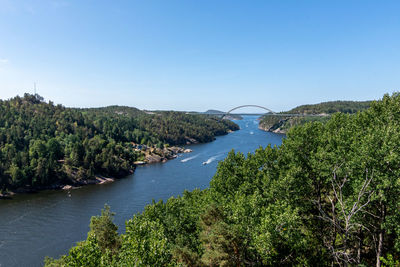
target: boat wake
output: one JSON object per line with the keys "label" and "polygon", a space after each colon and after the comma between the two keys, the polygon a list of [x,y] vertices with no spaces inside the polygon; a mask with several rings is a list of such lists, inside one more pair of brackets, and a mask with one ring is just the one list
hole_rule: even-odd
{"label": "boat wake", "polygon": [[217,156],[214,156],[210,158],[206,161],[201,164],[205,165],[210,164],[212,162],[216,160],[219,156],[220,155],[215,155]]}
{"label": "boat wake", "polygon": [[181,162],[186,162],[191,160],[197,158],[199,154],[195,155],[191,157],[186,158],[181,160]]}

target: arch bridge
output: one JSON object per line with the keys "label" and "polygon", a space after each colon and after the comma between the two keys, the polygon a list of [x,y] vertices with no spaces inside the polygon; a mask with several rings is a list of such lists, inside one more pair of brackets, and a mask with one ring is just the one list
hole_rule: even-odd
{"label": "arch bridge", "polygon": [[[234,111],[238,109],[244,108],[247,107],[254,107],[266,110],[268,112],[266,113],[271,113],[275,115],[277,113],[275,112],[270,109],[259,105],[254,105],[250,104],[248,105],[244,105],[238,106],[234,108],[231,109],[222,116],[222,119],[229,115],[230,114]],[[256,115],[264,115],[262,114],[253,114]],[[239,115],[241,115],[240,113]]]}
{"label": "arch bridge", "polygon": [[322,116],[318,114],[295,114],[281,113],[277,113],[266,107],[259,105],[249,104],[247,105],[241,105],[233,108],[226,112],[204,113],[199,113],[201,114],[222,116],[221,118],[223,119],[234,111],[238,109],[244,108],[247,107],[254,107],[262,109],[268,112],[265,113],[234,113],[234,115],[269,115],[290,117],[294,117],[303,116],[301,117],[308,116]]}

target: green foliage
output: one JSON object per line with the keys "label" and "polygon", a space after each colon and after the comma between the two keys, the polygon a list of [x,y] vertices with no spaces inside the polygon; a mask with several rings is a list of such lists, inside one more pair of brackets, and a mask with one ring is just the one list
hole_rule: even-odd
{"label": "green foliage", "polygon": [[310,105],[303,105],[282,113],[292,114],[307,115],[322,115],[320,116],[314,116],[306,117],[300,116],[296,117],[288,116],[279,116],[271,115],[263,116],[260,121],[260,128],[264,129],[268,131],[274,131],[278,130],[285,133],[290,129],[295,126],[299,125],[303,125],[310,122],[325,122],[329,120],[330,116],[327,115],[330,114],[338,113],[353,114],[365,110],[370,107],[372,101],[364,101],[360,102],[356,101],[333,101]]}
{"label": "green foliage", "polygon": [[[270,265],[281,265],[285,264],[296,265],[310,265],[307,259],[312,257],[312,253],[309,249],[311,245],[309,233],[302,223],[302,221],[298,209],[294,209],[287,203],[278,202],[273,205],[268,206],[263,212],[260,223],[257,227],[253,234],[254,240],[254,245],[262,260],[263,264]],[[310,257],[307,257],[308,253],[310,253]]]}
{"label": "green foliage", "polygon": [[18,96],[6,101],[0,100],[0,190],[12,190],[20,187],[29,188],[37,188],[68,183],[85,183],[87,179],[93,178],[95,174],[118,177],[126,175],[131,172],[134,167],[133,163],[141,157],[141,153],[133,150],[132,143],[151,145],[156,145],[161,148],[168,144],[175,145],[185,144],[192,139],[202,142],[212,141],[216,135],[226,134],[230,130],[238,129],[237,125],[229,121],[203,116],[188,115],[181,112],[158,112],[154,114],[148,114],[134,108],[113,106],[104,108],[86,109],[80,109],[66,108],[60,105],[55,106],[50,102],[46,104],[41,96],[26,94],[22,98]]}
{"label": "green foliage", "polygon": [[145,220],[136,216],[134,219],[127,222],[126,225],[126,233],[123,237],[122,251],[119,256],[120,260],[117,262],[123,266],[133,265],[144,266],[165,266],[170,262],[171,256],[168,247],[168,242],[163,225],[157,221],[153,221]]}
{"label": "green foliage", "polygon": [[115,214],[110,211],[110,208],[107,204],[102,211],[100,216],[96,216],[91,218],[90,227],[90,231],[89,235],[93,234],[101,251],[104,253],[109,249],[113,254],[117,253],[121,243],[120,238],[117,233],[118,228],[113,222],[113,217]]}
{"label": "green foliage", "polygon": [[369,108],[372,102],[373,101],[331,101],[327,102],[323,102],[318,104],[308,105],[302,105],[295,108],[287,112],[293,114],[323,114],[321,113],[331,114],[339,112],[343,113],[350,114],[365,110]]}
{"label": "green foliage", "polygon": [[[127,231],[122,236],[121,248],[111,257],[104,256],[97,243],[91,244],[91,235],[58,261],[72,262],[71,256],[90,266],[94,264],[116,266],[373,266],[399,266],[400,246],[400,95],[396,94],[391,96],[385,95],[381,101],[372,103],[370,109],[353,115],[339,113],[334,115],[325,123],[318,122],[310,123],[291,129],[280,147],[259,148],[252,154],[245,155],[231,151],[225,160],[219,163],[217,171],[210,184],[210,188],[202,191],[184,192],[183,196],[148,205],[143,212],[127,222]],[[91,262],[84,261],[90,258]]]}
{"label": "green foliage", "polygon": [[400,261],[398,259],[394,259],[393,255],[389,254],[385,257],[381,257],[382,262],[382,266],[387,267],[385,266],[390,267],[399,267],[400,265]]}
{"label": "green foliage", "polygon": [[240,266],[241,264],[243,249],[242,238],[233,226],[225,222],[223,213],[217,206],[211,206],[201,215],[200,222],[200,226],[202,230],[200,234],[200,239],[203,246],[204,252],[201,258],[201,263],[207,266]]}

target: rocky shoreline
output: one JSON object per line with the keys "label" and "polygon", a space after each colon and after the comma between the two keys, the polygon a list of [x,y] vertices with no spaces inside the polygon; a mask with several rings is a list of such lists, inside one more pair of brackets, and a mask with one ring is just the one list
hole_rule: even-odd
{"label": "rocky shoreline", "polygon": [[[12,197],[18,194],[23,194],[36,193],[40,191],[49,190],[70,190],[79,188],[86,185],[98,185],[105,184],[113,182],[119,178],[113,177],[107,177],[100,175],[95,175],[95,177],[91,179],[79,180],[80,181],[74,180],[69,183],[59,184],[55,184],[47,186],[18,188],[18,189],[4,193],[0,193],[0,199],[12,199]],[[137,146],[134,150],[139,151],[144,155],[144,160],[134,162],[134,165],[130,171],[126,175],[122,175],[121,178],[134,173],[136,166],[155,163],[163,162],[163,163],[171,159],[175,159],[181,153],[189,153],[193,150],[180,147],[174,146],[161,149],[161,148],[150,147],[142,145],[144,146]]]}
{"label": "rocky shoreline", "polygon": [[285,130],[281,128],[286,121],[287,120],[283,119],[279,121],[280,122],[272,125],[266,125],[261,122],[259,122],[258,128],[261,130],[268,132],[278,133],[282,134],[286,134],[286,130]]}
{"label": "rocky shoreline", "polygon": [[171,159],[175,159],[180,153],[189,153],[193,151],[190,149],[186,149],[182,147],[178,147],[174,146],[173,147],[163,148],[164,149],[151,147],[141,151],[145,154],[144,155],[145,159],[142,161],[138,161],[134,163],[137,165],[151,164],[154,163],[165,162]]}
{"label": "rocky shoreline", "polygon": [[260,125],[257,127],[261,130],[268,132],[278,133],[281,134],[286,134],[286,130],[284,130],[278,127],[279,128],[274,129],[271,127],[264,127]]}
{"label": "rocky shoreline", "polygon": [[[49,190],[67,190],[76,189],[86,185],[106,184],[107,183],[114,182],[116,178],[109,177],[105,177],[100,175],[97,175],[93,178],[79,181],[75,181],[68,184],[55,184],[47,186],[33,187],[29,187],[19,188],[15,190],[7,192],[8,193],[0,193],[0,199],[10,199],[14,196],[18,194],[23,194],[36,193],[40,191]],[[133,169],[132,171],[129,173],[133,173]]]}

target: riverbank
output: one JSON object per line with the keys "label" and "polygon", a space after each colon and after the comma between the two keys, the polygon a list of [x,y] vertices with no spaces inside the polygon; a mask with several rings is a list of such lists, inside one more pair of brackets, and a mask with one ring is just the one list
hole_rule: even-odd
{"label": "riverbank", "polygon": [[[144,146],[144,148],[142,148],[141,152],[144,156],[144,160],[142,161],[136,161],[135,164],[138,165],[150,164],[154,163],[165,162],[169,160],[174,159],[179,155],[177,154],[185,153],[189,153],[193,151],[190,149],[186,149],[183,147],[174,146],[170,147],[161,148],[153,147],[148,147]],[[192,140],[192,144],[199,143],[195,140]]]}
{"label": "riverbank", "polygon": [[[90,185],[104,184],[113,182],[118,178],[110,177],[105,177],[101,175],[96,175],[92,178],[79,181],[76,181],[72,183],[60,183],[46,186],[32,187],[28,187],[20,188],[10,191],[4,193],[0,193],[0,199],[12,199],[12,197],[18,194],[29,194],[36,193],[41,191],[50,190],[68,190],[75,189],[79,188],[83,186]],[[130,171],[128,175],[133,173],[133,170]]]}
{"label": "riverbank", "polygon": [[258,129],[268,132],[283,134],[286,134],[287,130],[288,129],[283,129],[282,127],[286,121],[287,120],[282,120],[277,123],[272,125],[267,125],[262,123],[262,121],[259,122]]}
{"label": "riverbank", "polygon": [[268,118],[265,117],[260,120],[258,128],[264,131],[282,134],[286,134],[290,129],[296,126],[303,125],[307,123],[314,122],[326,122],[331,116],[327,114],[324,113],[320,114],[316,114],[312,116],[308,116],[300,117],[302,116],[294,117],[288,117],[268,116]]}
{"label": "riverbank", "polygon": [[[9,201],[0,201],[0,213],[4,215],[0,221],[0,265],[5,266],[29,266],[38,267],[43,266],[43,260],[46,255],[57,259],[79,241],[86,239],[91,216],[98,215],[106,202],[116,214],[114,221],[117,225],[120,233],[124,233],[126,229],[125,221],[131,218],[133,214],[143,211],[145,206],[152,203],[153,198],[156,202],[160,200],[166,201],[172,196],[177,197],[183,194],[184,190],[206,189],[217,168],[218,162],[224,159],[230,150],[240,151],[246,155],[250,152],[254,152],[260,146],[277,145],[281,144],[282,136],[258,130],[255,115],[237,122],[241,129],[230,134],[219,136],[213,142],[182,146],[192,149],[192,153],[181,154],[174,160],[169,160],[165,163],[147,164],[136,168],[134,174],[122,179],[118,179],[114,182],[96,186],[86,186],[73,190],[57,190],[43,191],[32,194],[19,194]],[[212,159],[211,163],[205,165],[201,163]]]}
{"label": "riverbank", "polygon": [[[134,162],[134,164],[130,170],[126,173],[122,174],[117,177],[107,177],[100,174],[96,174],[93,178],[79,179],[71,179],[67,182],[54,184],[45,186],[41,186],[31,187],[30,186],[18,188],[7,192],[0,193],[0,199],[12,199],[12,197],[18,194],[25,194],[36,193],[40,191],[51,190],[68,190],[77,189],[83,186],[90,185],[100,185],[109,183],[113,182],[117,179],[123,178],[129,175],[133,174],[137,166],[142,165],[158,163],[164,163],[169,160],[177,158],[179,154],[184,153],[189,153],[193,151],[187,148],[175,146],[163,148],[164,149],[143,145],[139,145],[133,144],[135,151],[142,153],[144,159],[139,161]],[[195,140],[192,140],[193,143],[196,143]]]}
{"label": "riverbank", "polygon": [[[70,108],[45,102],[43,98],[37,95],[26,94],[22,97],[17,96],[8,100],[0,101],[0,191],[4,192],[15,191],[19,188],[30,191],[43,186],[66,183],[76,184],[76,180],[86,180],[99,173],[108,176],[123,176],[128,174],[136,161],[146,161],[145,157],[139,152],[134,151],[131,142],[162,148],[167,144],[181,146],[191,144],[193,139],[200,143],[213,141],[216,136],[226,134],[228,130],[238,129],[238,125],[230,121],[208,116],[196,116],[174,111],[156,111],[150,114],[132,107],[115,106],[96,108]],[[147,162],[159,161],[158,155],[153,158],[148,157]],[[169,156],[160,155],[160,160],[167,160]]]}

